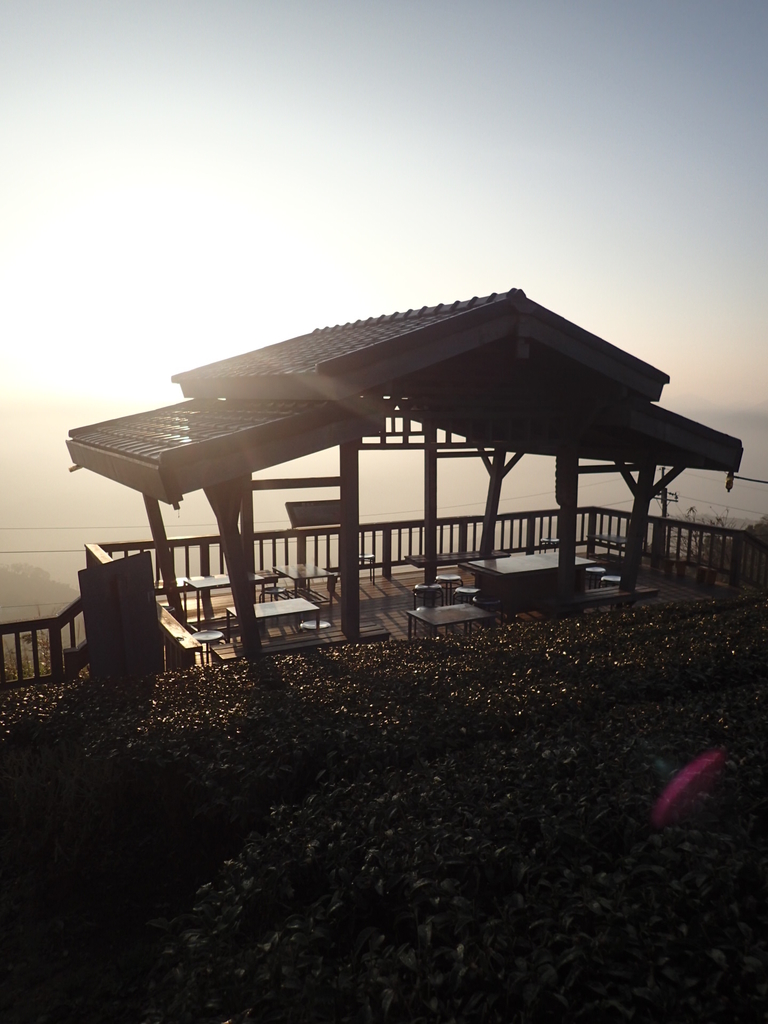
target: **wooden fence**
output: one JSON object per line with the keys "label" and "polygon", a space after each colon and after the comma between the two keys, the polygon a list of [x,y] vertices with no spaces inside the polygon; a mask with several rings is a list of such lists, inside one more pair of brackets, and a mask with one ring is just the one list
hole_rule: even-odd
{"label": "wooden fence", "polygon": [[[643,541],[643,553],[658,568],[666,560],[713,570],[725,583],[768,589],[768,546],[746,531],[650,515]],[[266,572],[279,563],[310,562],[332,571],[338,571],[338,529],[334,527],[266,531],[254,534],[254,570]],[[360,551],[374,555],[374,565],[388,579],[394,568],[407,565],[410,557],[424,555],[424,521],[414,520],[364,524],[360,528]],[[497,517],[493,548],[514,553],[533,553],[547,548],[546,539],[557,536],[558,514],[556,509],[501,514]],[[227,572],[218,534],[210,536],[168,538],[178,578]],[[630,512],[596,507],[585,507],[577,510],[576,545],[586,548],[590,555],[616,553],[593,538],[607,535],[626,538]],[[441,517],[437,523],[437,551],[439,555],[479,550],[482,531],[482,516]],[[160,586],[160,574],[152,540],[101,543],[100,548],[112,557],[122,557],[146,551],[152,553],[156,581]]]}
{"label": "wooden fence", "polygon": [[[322,527],[258,532],[254,534],[254,572],[269,571],[277,564],[310,562],[332,571],[338,571],[338,527]],[[388,578],[394,568],[408,564],[408,557],[424,555],[424,520],[416,519],[360,525],[360,551],[374,555],[374,565]],[[494,549],[530,553],[543,549],[542,541],[557,534],[557,509],[530,512],[501,514],[497,517]],[[169,538],[177,578],[226,573],[226,563],[218,535]],[[482,516],[442,517],[437,522],[437,554],[479,550],[482,531]],[[156,582],[160,583],[160,572],[152,541],[102,542],[99,548],[112,557],[123,557],[148,551],[152,553]],[[578,514],[576,543],[587,544],[588,509],[581,509]]]}
{"label": "wooden fence", "polygon": [[[749,586],[768,591],[768,546],[749,532],[695,522],[650,516],[643,540],[643,553],[656,568],[670,562],[708,570],[733,586]],[[82,611],[79,599],[54,617],[0,624],[3,655],[0,659],[0,686],[39,681],[59,681],[77,672],[88,659],[83,637]],[[336,572],[338,568],[338,527],[265,531],[254,534],[254,571],[270,571],[275,564],[307,561]],[[407,565],[410,557],[424,555],[424,520],[367,523],[360,526],[360,551],[374,556],[374,565],[387,578],[396,567]],[[497,517],[493,548],[514,553],[533,553],[547,548],[546,539],[557,536],[558,514],[556,508],[529,512],[504,513]],[[177,578],[227,572],[219,535],[202,536],[169,538]],[[626,537],[631,513],[599,507],[585,507],[577,510],[577,545],[598,556],[617,552],[594,538],[602,536]],[[441,517],[437,523],[437,551],[439,555],[479,550],[482,531],[482,516]],[[159,605],[158,615],[164,644],[166,668],[179,668],[194,664],[199,645],[184,626]],[[87,565],[150,551],[158,592],[162,592],[159,567],[151,539],[86,545]],[[61,638],[68,631],[68,643]]]}
{"label": "wooden fence", "polygon": [[55,616],[10,622],[0,623],[0,688],[39,682],[59,683],[76,675],[87,662],[87,652],[82,615],[82,603],[79,597]]}

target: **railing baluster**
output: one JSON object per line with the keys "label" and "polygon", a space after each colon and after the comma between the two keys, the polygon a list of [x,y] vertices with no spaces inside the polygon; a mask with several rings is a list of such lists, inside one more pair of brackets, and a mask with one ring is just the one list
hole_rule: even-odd
{"label": "railing baluster", "polygon": [[33,679],[40,679],[40,668],[39,649],[38,632],[35,628],[30,631],[30,639],[33,667]]}
{"label": "railing baluster", "polygon": [[17,632],[15,636],[16,672],[17,681],[20,682],[24,679],[23,669],[22,648],[22,643],[21,632]]}

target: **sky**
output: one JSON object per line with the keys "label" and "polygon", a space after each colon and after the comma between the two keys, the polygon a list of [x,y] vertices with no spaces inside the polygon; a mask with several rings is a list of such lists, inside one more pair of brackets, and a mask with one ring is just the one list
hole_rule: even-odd
{"label": "sky", "polygon": [[[4,0],[0,15],[0,468],[13,485],[0,491],[0,561],[36,561],[28,552],[62,547],[60,530],[146,528],[140,497],[86,472],[68,475],[67,428],[181,400],[171,374],[329,324],[521,287],[531,298],[671,375],[661,403],[745,440],[742,474],[768,480],[768,360],[766,294],[768,221],[768,6],[762,2],[449,2],[309,2]],[[742,484],[728,497],[718,476],[688,473],[680,479],[681,504],[755,519],[768,511],[768,486]],[[553,506],[553,467],[524,460],[504,485],[507,508]],[[417,466],[407,488],[379,487],[380,471],[370,471],[363,513],[409,513],[419,502]],[[442,507],[482,508],[482,479],[465,468],[444,480]],[[591,480],[582,500],[628,504],[624,484]],[[201,499],[189,498],[177,523],[189,532],[213,519]],[[39,560],[57,578],[71,577],[75,560]],[[286,519],[281,504],[264,506],[261,521]]]}

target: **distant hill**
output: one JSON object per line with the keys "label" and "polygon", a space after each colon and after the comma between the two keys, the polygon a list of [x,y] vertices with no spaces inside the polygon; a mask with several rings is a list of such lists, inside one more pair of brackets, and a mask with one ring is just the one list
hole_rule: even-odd
{"label": "distant hill", "polygon": [[0,565],[0,621],[7,621],[45,616],[55,614],[78,597],[78,592],[66,584],[53,580],[48,573],[41,569],[27,564],[14,564],[12,565]]}

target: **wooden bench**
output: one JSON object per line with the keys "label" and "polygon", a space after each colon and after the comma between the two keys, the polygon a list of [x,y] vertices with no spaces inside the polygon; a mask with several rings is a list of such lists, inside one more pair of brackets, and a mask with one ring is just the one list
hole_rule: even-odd
{"label": "wooden bench", "polygon": [[[317,636],[314,631],[283,636],[268,636],[262,638],[262,653],[266,655],[294,653],[324,647],[340,646],[350,643],[338,625],[332,625],[330,629],[322,629]],[[211,651],[213,662],[226,663],[245,657],[242,645],[237,639],[214,647]],[[389,631],[375,622],[362,622],[358,638],[353,642],[357,644],[383,642],[390,639]]]}
{"label": "wooden bench", "polygon": [[607,605],[614,607],[625,605],[631,605],[643,598],[657,596],[659,592],[658,588],[647,586],[637,586],[633,592],[622,590],[619,586],[601,587],[575,594],[566,602],[560,602],[555,599],[543,603],[541,608],[557,616],[570,614],[587,609]]}

